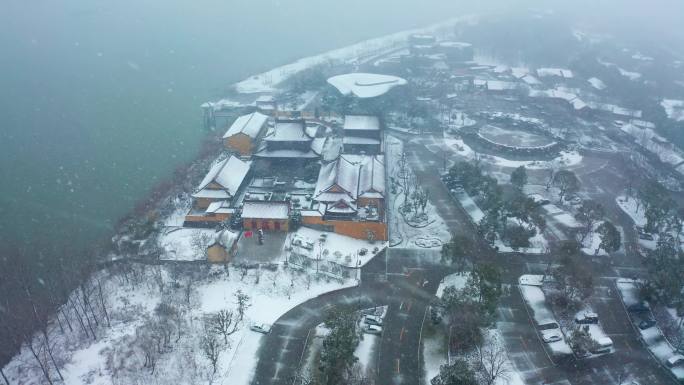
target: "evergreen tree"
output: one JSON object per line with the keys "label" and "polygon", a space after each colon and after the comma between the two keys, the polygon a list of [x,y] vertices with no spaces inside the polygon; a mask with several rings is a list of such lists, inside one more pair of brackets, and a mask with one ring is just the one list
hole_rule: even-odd
{"label": "evergreen tree", "polygon": [[527,184],[528,178],[525,166],[520,166],[515,169],[512,173],[510,177],[510,181],[512,185],[516,187],[518,190],[522,190],[525,184]]}

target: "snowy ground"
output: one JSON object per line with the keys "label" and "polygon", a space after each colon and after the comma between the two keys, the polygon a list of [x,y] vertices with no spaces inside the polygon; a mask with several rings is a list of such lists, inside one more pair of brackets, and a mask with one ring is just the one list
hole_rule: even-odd
{"label": "snowy ground", "polygon": [[642,227],[646,225],[645,209],[643,205],[639,201],[637,198],[621,195],[615,198],[617,204],[634,222],[636,226]]}
{"label": "snowy ground", "polygon": [[[199,384],[249,384],[256,362],[256,355],[262,335],[248,330],[249,323],[272,323],[291,308],[320,294],[356,284],[355,280],[341,281],[319,278],[280,267],[273,271],[256,269],[243,271],[235,268],[211,267],[204,265],[172,265],[166,266],[118,265],[120,269],[113,268],[98,274],[112,327],[106,327],[103,314],[96,305],[95,313],[101,326],[95,328],[95,339],[88,338],[76,322],[75,314],[68,308],[62,309],[62,323],[68,315],[74,327],[74,332],[61,333],[54,320],[50,324],[50,336],[67,384],[115,384],[152,383]],[[212,377],[208,362],[201,353],[200,342],[205,333],[203,320],[207,315],[224,309],[236,311],[235,293],[239,290],[248,294],[250,306],[245,310],[245,317],[237,331],[221,349],[217,374]],[[24,347],[19,354],[6,366],[5,371],[11,382],[32,385],[43,384],[44,380],[28,348]],[[148,349],[165,334],[170,333],[170,339],[158,349]],[[150,366],[145,364],[146,351],[155,357],[154,373]],[[176,310],[168,315],[157,310],[162,303]],[[33,345],[38,346],[43,339],[36,337]],[[81,296],[74,295],[75,302]]]}
{"label": "snowy ground", "polygon": [[367,263],[376,255],[387,247],[387,242],[374,241],[373,243],[366,240],[361,240],[330,232],[320,231],[305,227],[301,227],[295,232],[289,233],[285,244],[291,247],[293,252],[314,259],[320,254],[321,259],[333,262],[348,267],[359,267],[363,266]]}
{"label": "snowy ground", "polygon": [[438,298],[442,298],[445,288],[452,286],[458,290],[465,288],[468,279],[470,275],[469,273],[454,273],[456,274],[451,274],[443,278],[440,283],[437,290],[436,295]]}
{"label": "snowy ground", "polygon": [[201,237],[205,239],[208,247],[216,238],[218,234],[214,229],[169,228],[167,228],[162,233],[159,238],[158,242],[163,251],[160,259],[172,261],[201,261],[206,260],[206,255],[193,244],[193,240]]}
{"label": "snowy ground", "polygon": [[[600,247],[601,241],[600,233],[595,232],[598,228],[603,222],[602,220],[594,225],[593,231],[589,232],[581,243],[582,246],[581,251],[588,255],[603,256],[608,255],[607,252]],[[581,240],[581,236],[578,234],[578,240]]]}
{"label": "snowy ground", "polygon": [[[403,148],[403,142],[394,137],[388,136],[386,146],[386,153],[389,176],[397,182],[396,190],[390,189],[389,208],[391,212],[389,225],[391,238],[390,243],[391,247],[421,249],[430,248],[437,249],[450,240],[451,235],[445,222],[429,199],[425,209],[425,216],[428,220],[421,223],[409,223],[406,216],[400,212],[400,208],[406,200],[403,185],[403,180],[400,176],[401,172],[399,162]],[[413,173],[407,165],[407,172]]]}

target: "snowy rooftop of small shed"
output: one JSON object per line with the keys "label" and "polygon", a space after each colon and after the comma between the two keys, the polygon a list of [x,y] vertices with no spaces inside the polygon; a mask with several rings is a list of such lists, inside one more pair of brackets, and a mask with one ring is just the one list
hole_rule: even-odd
{"label": "snowy rooftop of small shed", "polygon": [[251,201],[245,201],[243,206],[242,217],[245,218],[274,219],[287,219],[289,212],[289,204],[286,202]]}
{"label": "snowy rooftop of small shed", "polygon": [[258,112],[252,113],[238,117],[224,135],[223,138],[227,138],[237,134],[242,133],[252,138],[256,138],[263,128],[268,118],[269,117]]}
{"label": "snowy rooftop of small shed", "polygon": [[344,130],[379,130],[380,128],[379,120],[377,116],[357,115],[346,115],[344,122]]}
{"label": "snowy rooftop of small shed", "polygon": [[357,97],[362,98],[370,98],[380,96],[386,93],[394,87],[407,84],[406,80],[395,76],[366,73],[350,73],[332,77],[328,79],[328,83],[338,89],[338,91],[344,95],[352,94]]}

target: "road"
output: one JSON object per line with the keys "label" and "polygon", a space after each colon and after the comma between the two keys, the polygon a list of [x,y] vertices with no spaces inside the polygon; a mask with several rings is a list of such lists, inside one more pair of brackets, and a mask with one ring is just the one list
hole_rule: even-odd
{"label": "road", "polygon": [[[404,249],[390,249],[362,268],[362,283],[357,287],[326,294],[294,308],[277,321],[271,333],[263,338],[253,384],[291,384],[299,368],[309,330],[323,321],[326,310],[338,305],[354,305],[360,308],[385,305],[389,306],[379,347],[375,383],[380,385],[423,384],[422,357],[420,347],[420,327],[440,280],[452,271],[439,262],[439,251]],[[599,315],[605,330],[614,341],[616,353],[583,360],[550,358],[537,334],[518,290],[511,290],[502,299],[498,311],[497,327],[501,332],[509,356],[527,384],[611,384],[627,369],[642,384],[669,384],[674,382],[648,354],[632,329],[615,291],[609,287],[616,276],[632,276],[640,273],[639,261],[630,247],[625,252],[610,261],[591,261],[596,276],[601,277],[592,304]],[[430,191],[430,198],[452,233],[471,235],[479,239],[465,212],[451,198],[439,178],[438,168],[443,167],[442,147],[423,144],[435,141],[411,141],[405,146],[412,167],[420,184]],[[477,262],[488,261],[501,266],[503,282],[513,288],[521,274],[543,272],[547,265],[547,256],[497,254],[485,243],[480,241]],[[606,174],[613,175],[616,165],[607,161],[605,168],[579,175],[585,184],[604,183],[610,190],[590,190],[586,193],[609,207],[608,216],[624,229],[629,240],[634,241],[630,219],[608,200],[622,185],[618,179],[605,184]]]}

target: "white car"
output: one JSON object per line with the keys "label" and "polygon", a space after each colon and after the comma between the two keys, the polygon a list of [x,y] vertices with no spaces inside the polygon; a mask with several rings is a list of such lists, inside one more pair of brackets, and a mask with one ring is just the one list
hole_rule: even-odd
{"label": "white car", "polygon": [[366,315],[364,318],[364,323],[371,325],[382,326],[383,322],[382,318],[374,315]]}
{"label": "white car", "polygon": [[250,330],[254,331],[259,333],[266,334],[270,333],[271,329],[271,325],[266,324],[262,323],[263,324],[254,324],[250,325]]}
{"label": "white car", "polygon": [[558,329],[556,330],[548,330],[542,331],[542,338],[545,343],[550,343],[560,341],[562,340],[562,333]]}
{"label": "white car", "polygon": [[682,363],[684,363],[684,356],[680,354],[676,354],[667,359],[667,364],[669,367],[673,367],[678,365]]}
{"label": "white car", "polygon": [[366,326],[363,330],[365,333],[372,334],[380,335],[382,332],[382,327],[375,325],[366,325]]}

